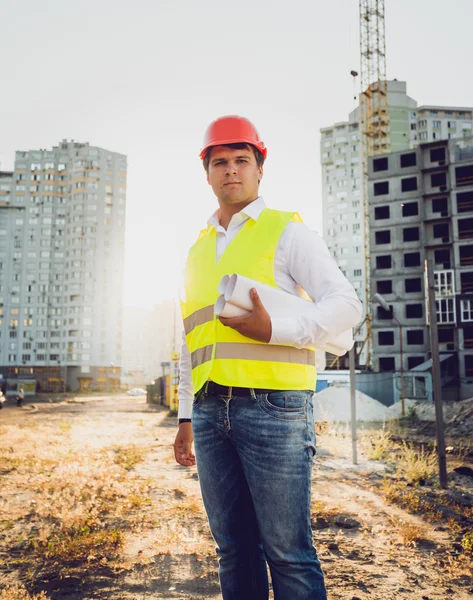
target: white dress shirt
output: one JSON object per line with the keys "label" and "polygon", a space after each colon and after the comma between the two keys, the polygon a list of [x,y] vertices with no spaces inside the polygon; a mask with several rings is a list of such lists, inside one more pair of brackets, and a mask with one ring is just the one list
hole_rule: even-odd
{"label": "white dress shirt", "polygon": [[[300,222],[290,222],[282,233],[277,246],[274,262],[275,282],[279,288],[294,295],[300,295],[298,291],[299,285],[314,302],[311,315],[290,314],[285,318],[271,318],[272,334],[269,344],[290,345],[299,348],[306,348],[318,345],[326,339],[331,338],[355,326],[361,318],[362,306],[353,287],[341,272],[329,253],[327,246],[320,236]],[[266,208],[262,196],[258,198],[233,216],[226,231],[220,224],[218,210],[209,218],[208,225],[215,226],[217,235],[216,250],[216,262],[219,260],[229,243],[234,239],[248,219],[257,220],[261,213]],[[192,370],[190,354],[183,334],[180,363],[179,403],[178,418],[191,418],[194,393],[192,381]]]}

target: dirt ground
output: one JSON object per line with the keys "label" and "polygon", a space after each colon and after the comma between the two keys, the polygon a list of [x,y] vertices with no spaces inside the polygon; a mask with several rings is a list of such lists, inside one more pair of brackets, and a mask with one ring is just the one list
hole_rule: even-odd
{"label": "dirt ground", "polygon": [[[142,398],[94,397],[31,405],[20,408],[6,406],[0,413],[0,600],[14,600],[23,598],[136,600],[147,599],[216,599],[220,597],[213,540],[209,534],[200,496],[196,468],[187,469],[175,464],[171,450],[177,422],[163,407],[147,405]],[[469,450],[449,458],[449,490],[439,490],[435,477],[413,483],[402,478],[392,456],[398,456],[390,444],[391,433],[372,438],[373,432],[360,432],[359,463],[356,467],[351,462],[351,442],[347,429],[328,429],[318,436],[318,454],[314,464],[312,518],[314,539],[326,576],[329,599],[372,600],[410,599],[415,600],[461,600],[473,597],[472,552],[468,539],[473,543],[472,477],[454,471],[459,465],[468,466]],[[388,444],[382,460],[367,459],[382,443]]]}

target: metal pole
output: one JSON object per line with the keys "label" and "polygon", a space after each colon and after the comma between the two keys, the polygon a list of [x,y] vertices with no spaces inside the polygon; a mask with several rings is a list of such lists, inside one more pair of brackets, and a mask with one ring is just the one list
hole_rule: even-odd
{"label": "metal pole", "polygon": [[403,418],[405,415],[405,396],[404,377],[403,354],[403,331],[401,323],[396,319],[398,323],[399,327],[400,343],[400,365],[401,387],[401,412]]}
{"label": "metal pole", "polygon": [[428,258],[425,262],[425,266],[427,273],[428,297],[431,352],[434,404],[435,404],[436,427],[437,433],[437,448],[439,467],[439,473],[440,487],[444,489],[447,487],[447,478],[446,457],[444,431],[443,406],[441,392],[440,363],[439,358],[438,335],[437,318],[435,294],[434,272],[432,259]]}
{"label": "metal pole", "polygon": [[350,390],[351,412],[351,419],[352,441],[352,460],[354,465],[358,465],[357,458],[357,436],[356,413],[356,401],[355,378],[355,350],[354,345],[349,352],[349,360],[350,382]]}

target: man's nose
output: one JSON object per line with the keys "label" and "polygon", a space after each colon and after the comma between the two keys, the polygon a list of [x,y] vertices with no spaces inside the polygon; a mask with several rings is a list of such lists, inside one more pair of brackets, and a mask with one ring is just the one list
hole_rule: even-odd
{"label": "man's nose", "polygon": [[229,162],[228,164],[227,162],[226,172],[227,174],[236,173],[237,171],[237,167],[236,163]]}

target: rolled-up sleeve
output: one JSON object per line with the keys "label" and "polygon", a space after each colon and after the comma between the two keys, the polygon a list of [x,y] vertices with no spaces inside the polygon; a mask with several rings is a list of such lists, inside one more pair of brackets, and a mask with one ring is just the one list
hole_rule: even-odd
{"label": "rolled-up sleeve", "polygon": [[304,224],[292,222],[286,228],[279,243],[277,252],[278,268],[284,270],[310,297],[314,303],[312,311],[307,315],[289,315],[283,318],[272,318],[272,335],[270,343],[292,345],[301,348],[313,346],[321,346],[325,340],[332,338],[355,326],[360,321],[362,314],[362,305],[353,287],[340,270],[331,256],[323,239]]}

